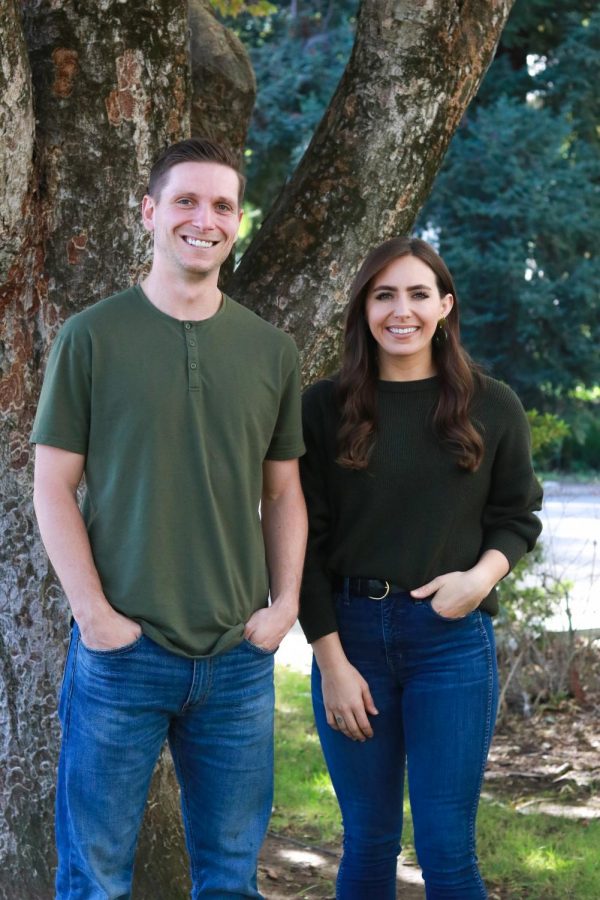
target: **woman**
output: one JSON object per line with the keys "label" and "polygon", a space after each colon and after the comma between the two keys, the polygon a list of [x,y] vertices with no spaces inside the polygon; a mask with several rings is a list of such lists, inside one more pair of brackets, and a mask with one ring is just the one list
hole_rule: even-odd
{"label": "woman", "polygon": [[428,900],[468,900],[487,896],[475,855],[475,817],[497,707],[497,677],[491,616],[498,610],[494,586],[534,544],[542,526],[532,511],[540,508],[541,491],[531,467],[528,423],[519,400],[507,386],[480,374],[460,344],[458,306],[452,277],[438,254],[421,239],[394,238],[369,253],[351,289],[341,370],[337,377],[318,382],[304,393],[304,418],[307,453],[301,464],[311,531],[302,591],[301,622],[314,651],[313,698],[317,727],[344,821],[344,852],[338,876],[337,896],[343,900],[385,900],[396,897],[396,860],[400,847],[405,766],[406,761],[417,855],[422,868]]}

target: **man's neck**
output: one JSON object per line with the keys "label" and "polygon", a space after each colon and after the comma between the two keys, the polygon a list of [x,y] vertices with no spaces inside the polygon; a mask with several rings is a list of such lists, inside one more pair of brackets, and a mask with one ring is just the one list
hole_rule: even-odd
{"label": "man's neck", "polygon": [[210,318],[218,312],[222,302],[222,294],[218,286],[218,273],[210,273],[204,278],[196,278],[184,281],[180,279],[165,279],[153,268],[145,279],[141,281],[141,286],[146,296],[154,306],[166,314],[182,321],[189,320],[196,321]]}

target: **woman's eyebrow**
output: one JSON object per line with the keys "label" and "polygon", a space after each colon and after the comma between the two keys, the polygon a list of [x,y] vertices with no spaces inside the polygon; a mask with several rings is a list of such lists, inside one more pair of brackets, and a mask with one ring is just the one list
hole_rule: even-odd
{"label": "woman's eyebrow", "polygon": [[[392,285],[376,284],[372,290],[380,290],[397,291],[397,287]],[[419,284],[407,287],[406,290],[410,291],[419,290],[432,290],[431,286]]]}

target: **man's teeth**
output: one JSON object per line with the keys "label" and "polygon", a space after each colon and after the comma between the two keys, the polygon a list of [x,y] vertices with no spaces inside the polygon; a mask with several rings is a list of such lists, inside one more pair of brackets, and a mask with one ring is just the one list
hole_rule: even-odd
{"label": "man's teeth", "polygon": [[213,246],[214,242],[197,239],[190,237],[184,237],[185,241],[190,245],[195,247],[208,248]]}
{"label": "man's teeth", "polygon": [[406,334],[413,333],[417,331],[417,327],[412,326],[410,327],[401,328],[395,327],[390,327],[388,330],[392,333],[401,335]]}

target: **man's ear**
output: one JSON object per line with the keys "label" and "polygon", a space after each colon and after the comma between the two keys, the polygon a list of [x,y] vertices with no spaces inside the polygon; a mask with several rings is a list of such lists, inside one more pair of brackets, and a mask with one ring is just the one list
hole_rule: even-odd
{"label": "man's ear", "polygon": [[146,194],[142,201],[142,220],[145,230],[152,232],[154,229],[154,217],[155,203],[153,199],[150,195]]}

